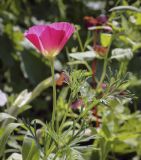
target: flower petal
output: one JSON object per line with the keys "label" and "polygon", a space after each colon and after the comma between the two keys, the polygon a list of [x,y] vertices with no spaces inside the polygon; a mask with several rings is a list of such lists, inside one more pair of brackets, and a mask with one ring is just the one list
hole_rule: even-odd
{"label": "flower petal", "polygon": [[35,35],[40,36],[42,32],[43,32],[47,25],[35,25],[31,27],[28,29],[29,30],[25,32],[25,36],[27,36],[29,34],[37,34]]}
{"label": "flower petal", "polygon": [[26,38],[40,51],[41,52],[45,51],[44,50],[44,49],[40,40],[37,36],[38,35],[32,34],[26,34]]}
{"label": "flower petal", "polygon": [[29,29],[29,30],[25,32],[25,36],[40,52],[46,56],[49,54],[52,56],[56,56],[61,50],[72,34],[75,30],[74,26],[69,23],[65,22],[58,22],[48,25],[37,25],[30,28]]}
{"label": "flower petal", "polygon": [[49,26],[46,27],[46,28],[42,33],[39,38],[40,38],[40,39],[45,50],[47,50],[48,53],[52,53],[53,55],[53,52],[60,51],[60,50],[59,46],[65,36],[65,32],[62,30],[57,30],[53,28],[52,28]]}
{"label": "flower petal", "polygon": [[60,51],[62,49],[72,34],[75,30],[75,28],[72,24],[65,22],[57,22],[53,23],[49,26],[57,30],[63,30],[65,32],[65,36],[64,37],[59,45]]}

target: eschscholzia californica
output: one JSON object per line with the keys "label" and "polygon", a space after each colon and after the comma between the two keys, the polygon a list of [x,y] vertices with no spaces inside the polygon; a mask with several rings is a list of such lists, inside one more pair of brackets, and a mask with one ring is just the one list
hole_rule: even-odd
{"label": "eschscholzia californica", "polygon": [[62,49],[71,36],[75,30],[74,26],[71,24],[67,22],[56,22],[51,24],[45,25],[36,25],[31,27],[25,32],[25,36],[44,56],[48,58],[52,58],[59,54]]}
{"label": "eschscholzia californica", "polygon": [[75,30],[74,26],[72,24],[65,22],[56,22],[51,24],[45,25],[37,25],[33,26],[26,31],[24,35],[45,57],[49,59],[51,68],[52,77],[53,95],[53,104],[52,121],[52,128],[54,128],[56,113],[56,84],[54,68],[54,60],[56,56],[57,55],[58,55]]}

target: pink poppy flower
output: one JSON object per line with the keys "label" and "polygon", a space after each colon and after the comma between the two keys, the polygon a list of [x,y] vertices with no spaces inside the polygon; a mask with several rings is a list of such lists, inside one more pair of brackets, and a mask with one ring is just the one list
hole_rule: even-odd
{"label": "pink poppy flower", "polygon": [[74,26],[72,24],[65,22],[57,22],[47,25],[36,25],[31,27],[26,31],[24,35],[45,57],[50,58],[55,57],[62,49],[71,36],[72,34],[75,30]]}

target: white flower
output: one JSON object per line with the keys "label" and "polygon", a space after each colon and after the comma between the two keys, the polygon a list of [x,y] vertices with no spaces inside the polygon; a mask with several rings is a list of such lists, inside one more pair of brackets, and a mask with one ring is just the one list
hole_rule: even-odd
{"label": "white flower", "polygon": [[3,92],[0,90],[0,107],[3,107],[7,102],[7,95]]}

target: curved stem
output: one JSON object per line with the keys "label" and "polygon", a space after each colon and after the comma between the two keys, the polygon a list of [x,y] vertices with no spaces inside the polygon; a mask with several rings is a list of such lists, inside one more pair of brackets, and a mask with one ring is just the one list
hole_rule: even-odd
{"label": "curved stem", "polygon": [[81,52],[84,52],[83,44],[82,43],[79,33],[78,29],[76,33],[77,35],[78,41],[80,46]]}
{"label": "curved stem", "polygon": [[52,78],[53,82],[52,80],[53,92],[53,106],[52,119],[52,128],[54,128],[55,119],[56,105],[56,84],[54,70],[54,58],[50,60],[51,64],[51,68]]}

